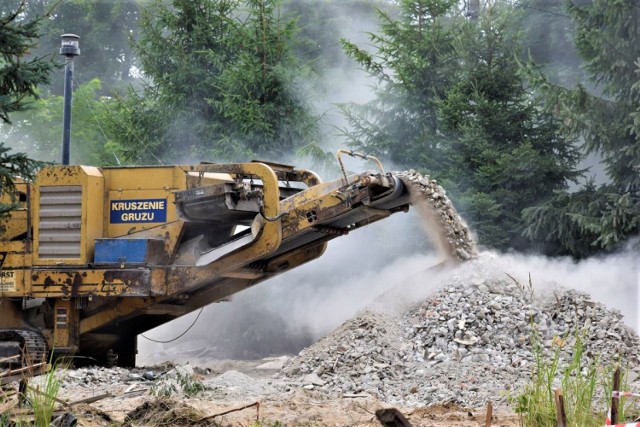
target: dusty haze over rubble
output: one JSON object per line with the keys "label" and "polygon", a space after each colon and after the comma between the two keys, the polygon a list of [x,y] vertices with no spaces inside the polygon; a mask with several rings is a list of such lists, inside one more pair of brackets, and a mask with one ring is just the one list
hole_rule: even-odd
{"label": "dusty haze over rubble", "polygon": [[[139,338],[139,364],[156,363],[171,359],[177,353],[201,354],[204,358],[259,358],[271,355],[296,353],[332,330],[367,306],[380,310],[404,309],[409,304],[420,302],[437,289],[455,270],[427,270],[439,262],[438,256],[433,254],[420,229],[420,225],[414,213],[399,214],[331,242],[327,251],[320,259],[240,293],[230,301],[209,305],[191,330],[183,338],[168,344],[158,344]],[[589,293],[594,300],[621,311],[628,326],[640,331],[636,311],[640,281],[640,268],[637,253],[628,250],[617,254],[576,262],[568,258],[550,258],[534,255],[481,253],[485,272],[508,274],[524,285],[528,282],[530,273],[535,292],[544,292],[561,286]],[[170,339],[180,334],[194,321],[196,312],[148,332],[147,336],[162,340]]]}

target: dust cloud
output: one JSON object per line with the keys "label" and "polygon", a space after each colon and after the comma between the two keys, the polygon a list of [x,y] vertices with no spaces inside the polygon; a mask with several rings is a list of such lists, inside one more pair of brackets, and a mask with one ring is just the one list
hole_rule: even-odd
{"label": "dust cloud", "polygon": [[[407,278],[418,275],[431,265],[437,264],[439,260],[423,237],[417,217],[411,212],[406,214],[400,213],[330,242],[327,250],[321,258],[235,295],[231,302],[223,302],[206,307],[197,323],[184,337],[170,344],[158,344],[139,338],[139,359],[142,364],[171,359],[175,352],[207,350],[207,354],[216,358],[256,358],[285,353],[295,353],[331,331],[387,291],[402,284]],[[171,339],[186,329],[194,320],[196,312],[145,333],[148,337],[161,340]]]}
{"label": "dust cloud", "polygon": [[[435,269],[441,260],[422,234],[420,220],[413,211],[407,214],[399,214],[331,242],[327,251],[320,259],[236,295],[231,302],[213,304],[205,308],[200,318],[184,337],[169,344],[156,344],[139,337],[139,363],[145,365],[171,360],[254,359],[283,354],[295,354],[330,332],[365,308],[383,311],[402,311],[412,304],[420,302],[451,280],[469,280],[473,277],[512,277],[522,284],[527,284],[530,276],[536,294],[541,295],[560,287],[576,289],[590,294],[593,299],[621,312],[627,325],[638,331],[640,327],[636,309],[639,302],[640,266],[637,253],[630,248],[617,254],[577,262],[569,258],[549,258],[537,255],[505,254],[482,250],[477,261],[466,263],[455,269]],[[146,333],[151,338],[165,340],[177,336],[192,324],[196,312]]]}
{"label": "dust cloud", "polygon": [[551,258],[533,255],[511,254],[504,255],[490,254],[494,259],[493,263],[498,267],[508,271],[522,283],[527,283],[529,272],[534,288],[551,289],[561,286],[578,290],[587,293],[592,296],[593,300],[603,303],[609,308],[618,309],[624,316],[625,324],[638,332],[640,331],[640,320],[637,313],[637,308],[640,302],[640,257],[636,250],[629,248],[619,253],[591,258],[577,262],[569,258]]}

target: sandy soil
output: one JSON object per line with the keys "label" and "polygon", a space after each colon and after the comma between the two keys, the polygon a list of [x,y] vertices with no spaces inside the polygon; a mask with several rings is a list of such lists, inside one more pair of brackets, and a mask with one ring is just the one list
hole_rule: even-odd
{"label": "sandy soil", "polygon": [[[380,426],[375,414],[376,410],[393,407],[367,395],[327,396],[326,392],[297,388],[277,394],[243,396],[242,391],[229,394],[208,392],[205,396],[189,397],[176,393],[168,397],[158,397],[150,395],[150,386],[143,382],[93,388],[77,385],[67,385],[58,397],[70,402],[108,393],[113,397],[103,398],[93,403],[74,406],[73,414],[78,418],[78,426],[101,427],[125,425],[138,426],[205,426],[363,426]],[[414,426],[435,427],[470,427],[485,426],[486,408],[468,409],[455,406],[438,406],[426,408],[397,408]],[[263,361],[224,361],[207,363],[211,373],[197,376],[199,380],[205,381],[231,369],[246,374],[253,378],[266,378],[274,374],[275,370],[256,369]],[[496,410],[490,426],[514,427],[519,425],[515,415]],[[249,405],[253,406],[214,417],[210,416]],[[133,415],[135,419],[127,421],[125,417]]]}

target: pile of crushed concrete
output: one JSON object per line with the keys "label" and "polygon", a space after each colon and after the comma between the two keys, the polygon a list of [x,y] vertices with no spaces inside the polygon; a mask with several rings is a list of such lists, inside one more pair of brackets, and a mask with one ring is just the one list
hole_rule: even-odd
{"label": "pile of crushed concrete", "polygon": [[640,359],[637,353],[640,340],[633,330],[624,325],[620,313],[590,299],[589,295],[557,287],[544,293],[503,273],[489,273],[483,260],[473,260],[444,282],[442,288],[419,303],[394,313],[363,312],[289,361],[280,373],[283,377],[300,381],[321,390],[371,394],[386,402],[406,406],[424,406],[453,403],[468,407],[482,407],[490,400],[495,404],[504,404],[531,380],[537,355],[546,355],[547,361],[558,350],[563,363],[568,362],[575,347],[584,345],[585,363],[598,357],[599,365],[612,366],[619,360],[629,371],[629,381],[633,383],[640,374]]}

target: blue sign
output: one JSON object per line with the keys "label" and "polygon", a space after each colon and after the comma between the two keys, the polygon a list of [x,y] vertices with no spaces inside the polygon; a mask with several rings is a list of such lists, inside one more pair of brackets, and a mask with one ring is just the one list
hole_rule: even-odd
{"label": "blue sign", "polygon": [[121,223],[149,223],[166,222],[166,213],[167,199],[142,199],[140,200],[110,200],[110,223],[116,224]]}

